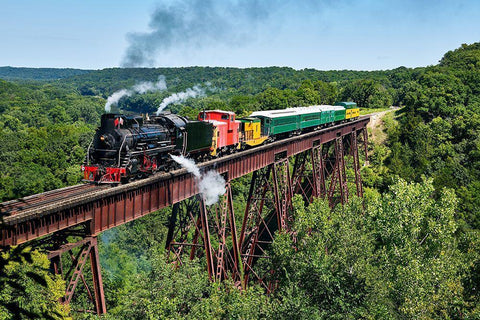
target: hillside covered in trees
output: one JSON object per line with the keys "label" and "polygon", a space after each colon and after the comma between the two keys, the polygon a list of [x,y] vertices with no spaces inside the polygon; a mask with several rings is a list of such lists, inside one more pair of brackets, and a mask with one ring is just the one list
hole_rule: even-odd
{"label": "hillside covered in trees", "polygon": [[[279,234],[269,252],[271,258],[265,268],[277,270],[278,290],[267,297],[256,284],[241,292],[231,283],[209,283],[202,261],[195,260],[174,270],[165,261],[165,240],[169,209],[106,232],[102,235],[101,256],[109,313],[106,318],[151,319],[175,318],[196,319],[228,318],[341,319],[375,318],[386,319],[476,319],[480,317],[480,52],[480,42],[447,52],[437,65],[413,69],[401,67],[393,70],[371,72],[300,70],[288,68],[202,68],[108,69],[75,73],[60,80],[33,81],[31,76],[0,81],[0,202],[80,182],[80,166],[107,99],[112,93],[144,81],[156,81],[160,75],[166,78],[167,90],[143,94],[134,94],[119,101],[118,108],[124,112],[152,113],[168,95],[200,84],[208,88],[205,95],[168,106],[169,110],[193,117],[202,109],[228,109],[243,115],[251,111],[330,103],[341,100],[353,100],[363,109],[384,109],[394,105],[403,107],[386,120],[386,139],[383,145],[370,145],[370,164],[361,168],[366,188],[365,210],[358,199],[332,210],[320,199],[306,207],[299,197],[295,199],[294,226],[296,244],[289,235]],[[60,316],[69,312],[54,303],[61,281],[50,278],[45,307]],[[242,208],[247,181],[239,180],[232,185],[238,207]],[[7,284],[0,291],[7,301],[15,301],[15,288]],[[25,275],[15,262],[8,269],[9,274],[25,280]],[[26,283],[29,289],[21,297],[27,301],[30,294],[41,301],[34,284]],[[45,263],[41,256],[29,263],[32,271]],[[55,71],[44,79],[56,79],[60,73]],[[0,307],[0,315],[8,317],[8,310]],[[81,296],[75,307],[84,308]],[[24,304],[34,312],[38,312],[35,306]]]}

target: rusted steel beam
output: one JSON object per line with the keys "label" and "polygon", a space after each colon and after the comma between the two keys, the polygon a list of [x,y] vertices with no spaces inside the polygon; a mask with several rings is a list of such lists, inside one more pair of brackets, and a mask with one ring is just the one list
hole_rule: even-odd
{"label": "rusted steel beam", "polygon": [[[70,303],[77,287],[79,280],[83,282],[85,290],[89,298],[93,302],[97,314],[105,314],[106,308],[98,251],[97,238],[85,235],[85,238],[75,243],[66,243],[68,235],[65,232],[63,241],[65,244],[61,245],[55,249],[48,252],[48,257],[51,261],[55,274],[60,274],[67,282],[67,286],[65,294],[62,300],[65,303]],[[91,265],[94,294],[92,294],[83,273],[87,260]],[[62,255],[67,254],[71,261],[71,266],[65,273],[62,264]],[[74,255],[73,249],[79,248],[78,252]]]}
{"label": "rusted steel beam", "polygon": [[366,125],[365,125],[361,131],[362,131],[363,135],[363,143],[365,155],[365,162],[368,163],[368,133]]}
{"label": "rusted steel beam", "polygon": [[360,171],[360,164],[358,152],[357,136],[357,132],[355,130],[351,135],[351,153],[353,157],[353,161],[355,177],[356,191],[356,195],[359,197],[363,197],[363,189]]}
{"label": "rusted steel beam", "polygon": [[92,247],[90,251],[90,261],[92,274],[93,282],[95,297],[95,302],[97,314],[102,314],[106,313],[106,305],[102,279],[98,248],[97,239],[96,237],[92,237],[91,243]]}
{"label": "rusted steel beam", "polygon": [[325,176],[325,168],[323,154],[323,149],[321,143],[319,146],[312,148],[311,152],[313,171],[314,190],[315,190],[314,197],[325,197],[326,193]]}
{"label": "rusted steel beam", "polygon": [[338,162],[339,168],[338,167],[339,179],[339,184],[341,195],[341,203],[342,205],[348,202],[348,190],[346,174],[345,157],[344,147],[343,143],[343,139],[341,137],[336,139],[336,157],[338,158]]}
{"label": "rusted steel beam", "polygon": [[[173,204],[189,198],[198,193],[198,188],[195,179],[185,170],[178,170],[174,172],[161,174],[148,178],[112,188],[91,189],[84,194],[76,194],[54,203],[50,203],[27,209],[9,217],[3,217],[6,227],[2,228],[0,242],[2,246],[16,245],[84,223],[89,223],[93,235],[133,220]],[[200,170],[209,170],[214,169],[221,174],[227,174],[229,181],[275,163],[275,154],[284,153],[286,157],[293,156],[311,149],[315,142],[325,143],[350,134],[353,131],[364,130],[364,146],[366,142],[365,133],[369,117],[365,117],[358,120],[276,142],[199,164]]]}
{"label": "rusted steel beam", "polygon": [[[238,242],[233,205],[233,200],[229,182],[226,185],[226,192],[219,203],[209,206],[205,205],[204,200],[197,194],[196,201],[186,208],[189,222],[183,221],[175,228],[180,231],[168,230],[172,235],[167,246],[168,250],[175,256],[169,256],[181,265],[185,247],[190,247],[190,260],[203,254],[206,259],[209,278],[213,281],[221,281],[230,275],[236,284],[241,286],[241,267]],[[181,216],[183,212],[178,208],[172,214]],[[187,236],[191,233],[192,228],[195,228],[193,238]],[[218,248],[214,247],[211,243],[218,243]],[[179,238],[177,242],[176,238],[179,233]],[[202,245],[198,244],[201,239]]]}
{"label": "rusted steel beam", "polygon": [[274,231],[270,231],[270,221],[278,215],[270,213],[265,214],[263,210],[267,201],[267,207],[274,208],[275,206],[274,191],[270,181],[273,169],[273,164],[257,172],[256,170],[252,177],[249,194],[246,205],[244,218],[242,226],[239,244],[241,249],[242,262],[244,274],[243,283],[245,287],[252,275],[262,285],[264,276],[257,273],[253,268],[255,257],[264,255],[264,248],[272,243]]}
{"label": "rusted steel beam", "polygon": [[214,267],[213,254],[211,245],[209,225],[209,221],[206,207],[205,202],[201,196],[198,196],[200,205],[200,215],[203,233],[204,239],[204,250],[206,258],[207,264],[207,269],[209,278],[211,281],[215,279],[215,271]]}
{"label": "rusted steel beam", "polygon": [[234,210],[232,193],[230,183],[227,186],[227,194],[228,216],[229,220],[231,237],[232,241],[233,265],[232,276],[233,280],[240,282],[241,280],[241,273],[242,267],[240,253],[240,248],[237,235],[237,230]]}
{"label": "rusted steel beam", "polygon": [[278,230],[285,231],[289,231],[289,222],[291,219],[289,212],[288,212],[291,208],[292,191],[289,170],[289,162],[287,158],[274,163],[273,168],[273,181],[275,200],[275,207],[277,215],[278,226]]}

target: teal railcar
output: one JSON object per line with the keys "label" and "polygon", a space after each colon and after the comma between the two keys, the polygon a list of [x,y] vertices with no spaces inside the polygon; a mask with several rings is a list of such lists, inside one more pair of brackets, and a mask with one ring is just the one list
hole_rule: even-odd
{"label": "teal railcar", "polygon": [[284,110],[261,111],[253,112],[250,117],[255,117],[261,119],[262,131],[262,135],[269,136],[282,134],[296,131],[300,129],[300,117],[295,110],[284,109]]}
{"label": "teal railcar", "polygon": [[298,132],[325,125],[329,125],[338,122],[344,121],[346,118],[346,108],[342,106],[320,105],[314,106],[293,108],[289,108],[281,110],[274,110],[253,112],[250,116],[261,120],[262,136],[271,136],[284,134]]}
{"label": "teal railcar", "polygon": [[331,108],[333,107],[331,106],[327,105],[323,105],[318,107],[321,112],[321,123],[322,125],[325,124],[333,123],[335,120],[335,110]]}
{"label": "teal railcar", "polygon": [[321,111],[315,106],[310,106],[312,107],[297,108],[297,111],[299,115],[300,119],[300,129],[306,129],[319,126],[322,124],[321,119]]}
{"label": "teal railcar", "polygon": [[340,121],[342,121],[346,119],[346,110],[344,107],[340,106],[332,106],[332,108],[334,111],[334,120],[335,122]]}

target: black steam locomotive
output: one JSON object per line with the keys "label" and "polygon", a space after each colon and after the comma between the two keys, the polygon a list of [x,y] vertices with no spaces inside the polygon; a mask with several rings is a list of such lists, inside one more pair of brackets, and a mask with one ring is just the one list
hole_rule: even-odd
{"label": "black steam locomotive", "polygon": [[178,115],[169,113],[165,113],[145,119],[141,116],[129,116],[118,114],[104,114],[101,118],[101,125],[97,130],[93,140],[88,149],[85,163],[82,167],[84,174],[84,180],[101,183],[120,183],[132,178],[145,176],[159,170],[168,171],[174,164],[169,154],[183,155],[198,158],[207,156],[211,151],[214,129],[212,123],[200,121],[192,121]]}

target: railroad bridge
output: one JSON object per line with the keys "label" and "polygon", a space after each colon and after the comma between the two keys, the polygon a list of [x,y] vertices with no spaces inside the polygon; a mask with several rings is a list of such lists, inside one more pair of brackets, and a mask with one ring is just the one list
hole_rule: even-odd
{"label": "railroad bridge", "polygon": [[[216,205],[206,206],[198,191],[196,178],[184,169],[159,174],[123,185],[115,186],[85,184],[56,190],[0,204],[3,220],[0,238],[2,247],[22,244],[41,245],[47,249],[53,272],[62,274],[68,285],[63,301],[69,304],[80,281],[99,314],[106,313],[105,300],[98,253],[97,236],[102,232],[169,206],[173,206],[169,224],[166,247],[173,263],[181,263],[183,259],[192,259],[197,256],[204,256],[209,279],[216,282],[230,276],[239,287],[247,286],[248,281],[255,281],[264,286],[269,293],[276,284],[255,268],[258,259],[268,259],[267,251],[276,231],[288,232],[292,219],[291,201],[294,194],[301,194],[307,202],[316,197],[327,197],[331,206],[348,201],[349,194],[346,167],[353,169],[354,174],[349,183],[355,186],[356,196],[363,197],[358,148],[362,145],[367,158],[367,124],[370,118],[366,116],[356,120],[293,137],[198,164],[201,171],[216,170],[226,179],[226,193]],[[252,172],[248,197],[241,227],[236,219],[230,182]],[[85,278],[84,271],[88,261],[91,267],[91,281]],[[61,262],[66,258],[70,259],[70,267],[66,268]],[[67,242],[74,237],[81,240],[74,243]]]}

